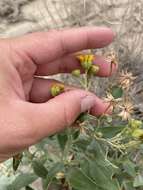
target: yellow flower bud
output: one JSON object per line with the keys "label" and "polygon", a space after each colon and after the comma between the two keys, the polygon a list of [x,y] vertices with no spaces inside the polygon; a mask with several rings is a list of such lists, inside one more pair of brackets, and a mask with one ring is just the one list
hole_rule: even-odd
{"label": "yellow flower bud", "polygon": [[131,128],[136,129],[141,127],[142,125],[142,121],[133,119],[132,118],[130,122]]}
{"label": "yellow flower bud", "polygon": [[53,84],[53,86],[51,88],[51,95],[54,97],[62,93],[63,91],[64,93],[64,85],[62,84]]}
{"label": "yellow flower bud", "polygon": [[79,77],[81,73],[79,69],[74,70],[72,71],[72,75],[76,77]]}
{"label": "yellow flower bud", "polygon": [[90,71],[91,74],[96,75],[99,71],[100,70],[99,66],[95,65],[92,65]]}
{"label": "yellow flower bud", "polygon": [[81,55],[77,56],[78,61],[79,60],[82,67],[84,69],[87,71],[90,69],[93,63],[94,58],[95,56],[91,54],[87,54],[85,55]]}
{"label": "yellow flower bud", "polygon": [[81,62],[85,61],[84,60],[84,55],[79,55],[75,57]]}
{"label": "yellow flower bud", "polygon": [[132,133],[132,137],[139,139],[143,139],[143,129],[135,129]]}
{"label": "yellow flower bud", "polygon": [[91,55],[88,55],[88,61],[93,63],[93,61],[95,57],[92,53]]}

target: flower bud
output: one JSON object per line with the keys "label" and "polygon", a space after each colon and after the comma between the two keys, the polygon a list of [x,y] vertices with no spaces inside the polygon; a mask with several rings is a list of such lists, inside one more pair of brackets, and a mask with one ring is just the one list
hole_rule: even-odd
{"label": "flower bud", "polygon": [[80,61],[80,63],[84,61],[84,55],[79,55],[75,57]]}
{"label": "flower bud", "polygon": [[54,84],[51,88],[51,95],[54,97],[62,93],[63,91],[64,93],[64,85],[62,84]]}
{"label": "flower bud", "polygon": [[66,175],[62,172],[58,172],[56,175],[56,179],[63,179],[65,176]]}
{"label": "flower bud", "polygon": [[96,135],[100,138],[104,137],[102,136],[104,135],[100,132],[96,133]]}
{"label": "flower bud", "polygon": [[99,71],[100,70],[99,66],[95,65],[92,65],[90,69],[90,73],[94,75],[96,75]]}
{"label": "flower bud", "polygon": [[92,64],[92,62],[81,62],[81,65],[83,69],[87,71],[91,68]]}
{"label": "flower bud", "polygon": [[130,122],[131,128],[136,129],[141,127],[142,125],[142,121],[133,119],[132,118]]}
{"label": "flower bud", "polygon": [[139,139],[143,139],[143,129],[135,129],[132,133],[132,137]]}
{"label": "flower bud", "polygon": [[88,71],[91,67],[93,62],[94,56],[95,55],[89,54],[90,55],[87,54],[85,55],[81,55],[77,56],[77,58],[80,62],[81,65],[84,70]]}
{"label": "flower bud", "polygon": [[79,77],[81,73],[79,69],[74,70],[72,71],[72,75],[76,77]]}

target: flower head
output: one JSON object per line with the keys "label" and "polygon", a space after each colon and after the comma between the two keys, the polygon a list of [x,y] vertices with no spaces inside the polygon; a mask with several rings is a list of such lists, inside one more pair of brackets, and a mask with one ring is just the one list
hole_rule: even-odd
{"label": "flower head", "polygon": [[117,65],[118,64],[116,56],[117,55],[113,52],[109,52],[111,53],[107,54],[106,58],[109,63]]}
{"label": "flower head", "polygon": [[79,69],[76,69],[72,71],[72,75],[76,77],[79,77],[81,73]]}
{"label": "flower head", "polygon": [[129,120],[131,117],[132,112],[133,114],[133,109],[134,109],[133,105],[130,101],[126,101],[123,105],[119,105],[119,108],[121,108],[121,112],[117,115],[119,116],[124,120]]}
{"label": "flower head", "polygon": [[95,57],[93,54],[87,54],[83,55],[79,55],[75,57],[80,61],[80,63],[83,69],[88,70],[90,69],[93,63],[93,61]]}
{"label": "flower head", "polygon": [[120,85],[121,85],[123,89],[129,90],[130,86],[134,83],[132,82],[137,78],[135,77],[134,77],[132,73],[127,71],[128,70],[124,71],[123,71],[120,73],[118,81]]}
{"label": "flower head", "polygon": [[110,103],[109,104],[106,110],[104,111],[107,112],[109,110],[113,110],[114,108],[122,99],[120,98],[115,99],[111,93],[107,93],[107,96],[104,98],[103,99],[106,103]]}
{"label": "flower head", "polygon": [[90,69],[90,73],[94,75],[95,75],[99,72],[100,68],[100,67],[96,65],[92,65]]}
{"label": "flower head", "polygon": [[63,179],[65,176],[66,175],[62,172],[58,172],[56,175],[56,179]]}
{"label": "flower head", "polygon": [[123,99],[121,98],[114,98],[112,94],[111,93],[107,93],[107,96],[104,98],[103,98],[105,102],[107,102],[108,104],[108,102],[112,104],[115,104],[121,101]]}
{"label": "flower head", "polygon": [[51,95],[54,97],[62,93],[62,91],[63,93],[65,88],[63,84],[55,83],[57,84],[53,84],[51,88]]}

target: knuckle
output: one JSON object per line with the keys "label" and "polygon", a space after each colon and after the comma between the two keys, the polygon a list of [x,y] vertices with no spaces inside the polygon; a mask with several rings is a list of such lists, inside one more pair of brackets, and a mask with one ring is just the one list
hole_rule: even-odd
{"label": "knuckle", "polygon": [[68,106],[70,105],[65,103],[63,106],[63,116],[64,124],[67,126],[69,126],[74,122],[75,118],[75,110],[71,107]]}

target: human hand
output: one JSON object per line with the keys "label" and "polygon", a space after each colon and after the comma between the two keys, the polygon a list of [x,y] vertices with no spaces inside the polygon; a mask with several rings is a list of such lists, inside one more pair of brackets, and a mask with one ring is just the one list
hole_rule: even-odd
{"label": "human hand", "polygon": [[[7,159],[33,144],[37,143],[41,139],[57,132],[63,129],[73,123],[80,113],[84,112],[92,107],[92,114],[99,115],[105,111],[108,105],[106,104],[94,94],[80,89],[72,89],[56,97],[51,99],[50,92],[50,88],[54,81],[55,80],[36,78],[35,75],[41,76],[57,74],[58,73],[67,73],[79,67],[78,61],[75,56],[75,53],[84,49],[99,48],[106,46],[113,40],[114,36],[113,32],[109,29],[105,28],[89,27],[84,28],[57,31],[45,32],[29,34],[24,36],[11,39],[0,39],[0,53],[1,57],[0,62],[0,139],[0,162]],[[100,66],[99,76],[108,76],[111,74],[110,69],[110,65],[103,57],[96,56],[95,63]],[[115,65],[112,70],[116,70]]]}

